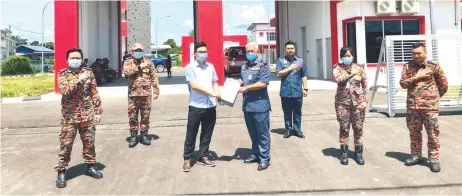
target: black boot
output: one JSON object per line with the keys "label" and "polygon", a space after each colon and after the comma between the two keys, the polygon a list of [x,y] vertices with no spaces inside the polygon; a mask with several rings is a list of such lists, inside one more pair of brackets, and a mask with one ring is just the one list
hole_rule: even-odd
{"label": "black boot", "polygon": [[151,145],[151,142],[147,134],[147,131],[141,131],[140,143],[143,143],[141,144],[148,146],[146,145]]}
{"label": "black boot", "polygon": [[430,169],[431,171],[437,173],[438,171],[439,173],[441,169],[440,164],[438,160],[434,160],[430,161]]}
{"label": "black boot", "polygon": [[348,145],[342,145],[340,146],[341,152],[340,161],[342,165],[348,165]]}
{"label": "black boot", "polygon": [[130,135],[131,133],[131,137],[129,139],[129,148],[131,148],[135,147],[138,143],[138,141],[137,132],[131,132]]}
{"label": "black boot", "polygon": [[365,163],[365,162],[363,158],[363,145],[356,145],[355,148],[355,159],[356,163],[360,165],[364,165]]}
{"label": "black boot", "polygon": [[405,160],[405,165],[408,166],[412,166],[417,164],[421,162],[422,158],[421,156],[417,155],[411,155],[411,158]]}
{"label": "black boot", "polygon": [[94,164],[88,164],[88,166],[87,175],[88,175],[94,178],[98,179],[103,178],[103,175],[99,170]]}
{"label": "black boot", "polygon": [[65,182],[67,181],[65,173],[66,170],[61,170],[60,172],[59,170],[56,181],[56,185],[58,188],[62,188],[66,187],[67,183]]}

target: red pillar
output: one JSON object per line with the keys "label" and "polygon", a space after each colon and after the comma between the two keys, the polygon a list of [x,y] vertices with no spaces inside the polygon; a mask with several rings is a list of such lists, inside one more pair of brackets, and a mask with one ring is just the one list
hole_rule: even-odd
{"label": "red pillar", "polygon": [[223,60],[224,56],[223,47],[223,17],[222,0],[216,0],[214,1],[197,1],[197,22],[198,30],[197,28],[198,40],[196,41],[204,41],[207,45],[208,53],[208,57],[207,61],[213,64],[217,73],[219,79],[218,84],[223,86],[224,82],[224,67]]}
{"label": "red pillar", "polygon": [[55,35],[55,92],[60,93],[58,85],[57,78],[59,71],[63,69],[68,67],[66,60],[66,53],[70,48],[79,48],[79,4],[78,0],[68,1],[56,0],[54,1]]}

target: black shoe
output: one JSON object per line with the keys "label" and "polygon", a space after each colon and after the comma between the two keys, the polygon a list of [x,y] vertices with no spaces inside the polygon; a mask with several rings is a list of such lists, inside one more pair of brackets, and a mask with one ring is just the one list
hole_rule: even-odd
{"label": "black shoe", "polygon": [[251,155],[249,158],[244,160],[244,163],[255,163],[259,161],[257,157],[255,155]]}
{"label": "black shoe", "polygon": [[56,185],[58,188],[62,188],[66,187],[67,183],[65,182],[67,181],[65,173],[66,170],[61,170],[60,172],[59,170],[56,181]]}
{"label": "black shoe", "polygon": [[431,171],[437,173],[438,171],[439,173],[441,169],[440,164],[438,160],[433,160],[435,161],[430,161],[430,169]]}
{"label": "black shoe", "polygon": [[363,158],[363,145],[356,145],[355,148],[355,159],[356,163],[360,165],[364,165],[365,163],[365,162]]}
{"label": "black shoe", "polygon": [[340,161],[342,165],[348,165],[348,145],[341,145],[340,147],[341,151],[341,154]]}
{"label": "black shoe", "polygon": [[408,166],[412,166],[417,164],[421,162],[422,161],[422,157],[418,155],[411,155],[411,158],[405,160],[405,165]]}
{"label": "black shoe", "polygon": [[257,170],[260,171],[267,169],[270,165],[270,163],[268,162],[263,162],[259,163]]}
{"label": "black shoe", "polygon": [[305,138],[305,137],[302,131],[298,131],[295,133],[295,137],[296,136],[300,138]]}
{"label": "black shoe", "polygon": [[291,131],[287,130],[285,130],[284,134],[284,138],[288,138],[292,135]]}
{"label": "black shoe", "polygon": [[140,143],[142,143],[142,144],[147,146],[152,144],[151,143],[149,136],[148,138],[147,132],[141,132]]}
{"label": "black shoe", "polygon": [[134,147],[138,144],[138,139],[137,134],[138,133],[134,132],[129,133],[131,134],[131,137],[129,139],[129,148],[133,148]]}
{"label": "black shoe", "polygon": [[94,164],[89,164],[88,167],[87,173],[86,173],[87,175],[97,179],[99,179],[103,178],[103,175]]}

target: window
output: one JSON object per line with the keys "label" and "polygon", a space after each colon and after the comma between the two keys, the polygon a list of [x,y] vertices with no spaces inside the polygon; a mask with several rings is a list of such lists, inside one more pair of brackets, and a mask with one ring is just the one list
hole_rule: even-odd
{"label": "window", "polygon": [[275,32],[269,32],[271,33],[267,33],[267,41],[275,41],[276,40],[276,36]]}
{"label": "window", "polygon": [[356,39],[356,22],[354,21],[352,22],[348,22],[346,26],[347,46],[351,47],[353,50],[354,62],[356,60],[357,54],[356,50],[357,46]]}
{"label": "window", "polygon": [[[378,63],[382,40],[385,36],[390,35],[420,35],[420,24],[419,20],[373,20],[371,21],[366,21],[365,24],[366,46],[366,55],[367,63]],[[413,43],[419,41],[406,41],[406,44],[402,41],[398,41],[394,43],[396,49],[396,45],[401,45],[401,49],[394,51],[394,57],[396,62],[404,62],[409,60],[411,51],[410,46]]]}

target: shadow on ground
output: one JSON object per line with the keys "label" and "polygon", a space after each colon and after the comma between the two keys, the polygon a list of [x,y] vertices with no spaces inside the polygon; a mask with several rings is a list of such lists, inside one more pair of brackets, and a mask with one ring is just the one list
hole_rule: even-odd
{"label": "shadow on ground", "polygon": [[[209,151],[209,153],[207,156],[209,160],[214,161],[226,161],[239,160],[243,160],[251,156],[251,149],[247,148],[239,148],[237,149],[236,149],[234,154],[232,155],[226,155],[218,156],[218,154],[214,151]],[[196,158],[197,157],[198,151],[197,151],[194,152]]]}
{"label": "shadow on ground", "polygon": [[[66,172],[67,181],[68,180],[70,180],[74,178],[78,177],[82,175],[86,175],[87,168],[88,168],[86,163],[83,163],[76,165],[67,169]],[[106,166],[105,165],[100,163],[96,163],[95,165],[99,170],[103,170]]]}
{"label": "shadow on ground", "polygon": [[[410,158],[411,156],[411,154],[399,152],[390,151],[392,152],[386,152],[385,156],[396,159],[404,164],[406,159]],[[421,162],[417,165],[425,166],[426,167],[430,167],[430,165],[428,161],[428,158],[423,158]]]}

